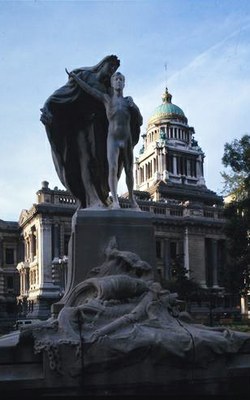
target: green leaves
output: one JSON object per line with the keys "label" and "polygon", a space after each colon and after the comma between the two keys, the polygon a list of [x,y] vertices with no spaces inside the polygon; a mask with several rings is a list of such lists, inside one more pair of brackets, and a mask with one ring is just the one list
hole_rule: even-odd
{"label": "green leaves", "polygon": [[224,147],[224,154],[222,159],[223,165],[227,168],[229,168],[229,172],[224,171],[221,174],[224,180],[224,193],[234,194],[236,200],[241,200],[249,195],[250,185],[250,135],[245,134],[240,140],[236,139],[231,142],[233,143],[226,143]]}
{"label": "green leaves", "polygon": [[225,279],[227,287],[232,291],[240,293],[246,293],[250,288],[250,234],[250,135],[244,135],[240,140],[236,139],[231,143],[226,143],[224,149],[224,154],[222,161],[225,167],[229,168],[229,172],[224,172],[221,174],[224,180],[224,192],[232,195],[230,203],[225,206],[225,216],[227,220],[225,227],[225,231],[228,241],[228,254],[229,256],[226,271]]}

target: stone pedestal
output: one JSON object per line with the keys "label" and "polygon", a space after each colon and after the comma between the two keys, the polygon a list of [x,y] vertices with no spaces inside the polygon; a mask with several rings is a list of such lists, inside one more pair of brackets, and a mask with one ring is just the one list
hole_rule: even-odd
{"label": "stone pedestal", "polygon": [[62,398],[71,397],[88,399],[93,397],[102,398],[109,396],[115,396],[119,398],[126,396],[149,396],[153,398],[164,396],[168,398],[194,399],[211,397],[224,399],[249,398],[250,384],[249,376],[250,354],[217,355],[214,360],[204,367],[196,367],[191,363],[187,363],[182,360],[178,362],[170,357],[166,357],[165,363],[157,363],[157,359],[139,360],[133,365],[122,364],[112,369],[107,368],[99,372],[87,371],[84,365],[84,359],[76,358],[75,349],[72,345],[62,344],[59,352],[64,374],[57,371],[51,357],[52,351],[34,354],[32,339],[27,339],[20,342],[20,331],[1,337],[0,344],[0,389],[6,398],[36,398],[51,397]]}
{"label": "stone pedestal", "polygon": [[100,266],[105,260],[105,252],[111,240],[115,238],[119,250],[128,251],[135,253],[144,261],[148,262],[154,269],[155,278],[157,280],[154,229],[152,222],[153,216],[146,212],[134,211],[129,209],[111,210],[97,210],[81,209],[76,212],[72,219],[72,232],[69,244],[69,264],[67,281],[67,285],[64,297],[57,303],[52,306],[52,315],[56,316],[62,307],[67,303],[67,299],[74,287],[85,279],[88,273],[92,268]]}

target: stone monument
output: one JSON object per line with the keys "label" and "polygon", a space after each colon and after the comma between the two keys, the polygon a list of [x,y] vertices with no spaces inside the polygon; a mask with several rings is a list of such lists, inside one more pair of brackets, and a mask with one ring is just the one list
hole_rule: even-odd
{"label": "stone monument", "polygon": [[[57,173],[63,184],[79,200],[79,207],[72,219],[72,234],[69,246],[69,266],[68,283],[64,297],[52,307],[52,317],[48,320],[10,334],[0,339],[0,387],[10,393],[14,391],[45,395],[156,395],[177,395],[246,394],[250,389],[250,335],[232,331],[224,328],[211,328],[193,323],[189,314],[180,311],[178,295],[163,289],[158,281],[156,270],[154,235],[151,214],[140,211],[133,196],[131,172],[133,149],[138,140],[142,119],[138,108],[131,98],[123,98],[124,76],[115,72],[120,63],[116,56],[108,56],[94,67],[78,69],[69,74],[69,82],[49,97],[42,110],[41,120],[45,125]],[[131,209],[120,209],[117,193],[117,185],[123,166],[126,173]]]}

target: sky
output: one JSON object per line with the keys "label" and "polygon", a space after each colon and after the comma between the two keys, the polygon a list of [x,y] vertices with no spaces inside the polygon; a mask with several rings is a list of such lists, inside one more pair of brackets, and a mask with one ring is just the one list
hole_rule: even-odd
{"label": "sky", "polygon": [[[145,133],[148,120],[157,106],[161,104],[161,96],[166,86],[173,97],[172,102],[182,108],[190,124],[195,130],[195,137],[205,154],[204,173],[207,187],[220,195],[223,188],[221,173],[224,169],[221,161],[226,143],[250,133],[250,0],[149,0],[103,1],[20,0],[16,1],[0,0],[0,199],[0,219],[7,221],[18,221],[22,209],[29,209],[36,200],[36,193],[41,187],[41,182],[47,179],[50,188],[58,187],[64,189],[54,169],[50,148],[44,127],[40,121],[40,110],[47,98],[67,81],[65,66],[69,70],[80,67],[94,65],[107,55],[116,54],[121,62],[120,70],[126,77],[125,95],[131,95],[145,119],[140,133]],[[119,194],[127,190],[122,179],[119,184]],[[141,138],[134,151],[136,157],[142,144]]]}

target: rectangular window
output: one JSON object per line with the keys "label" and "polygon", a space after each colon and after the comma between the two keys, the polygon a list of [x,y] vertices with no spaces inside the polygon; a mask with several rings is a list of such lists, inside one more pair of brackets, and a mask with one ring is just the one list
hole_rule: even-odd
{"label": "rectangular window", "polygon": [[140,181],[141,183],[144,182],[144,169],[142,166],[140,169]]}
{"label": "rectangular window", "polygon": [[14,249],[12,248],[6,248],[5,251],[5,260],[6,264],[11,265],[15,264],[14,263]]}
{"label": "rectangular window", "polygon": [[68,246],[70,238],[70,235],[65,234],[64,237],[64,254],[62,255],[68,255]]}
{"label": "rectangular window", "polygon": [[7,289],[13,289],[14,285],[14,281],[13,277],[9,276],[7,278]]}
{"label": "rectangular window", "polygon": [[190,173],[192,177],[196,177],[196,160],[194,159],[192,159],[190,165]]}
{"label": "rectangular window", "polygon": [[211,239],[207,238],[205,240],[205,261],[206,279],[206,284],[208,287],[212,287],[213,285],[213,277],[212,250],[212,246]]}
{"label": "rectangular window", "polygon": [[170,242],[170,258],[173,260],[175,260],[177,255],[177,243],[175,242]]}
{"label": "rectangular window", "polygon": [[173,173],[173,156],[171,155],[166,155],[167,159],[167,167],[169,172],[172,173]]}
{"label": "rectangular window", "polygon": [[160,240],[156,240],[156,257],[159,259],[161,259],[161,242]]}

